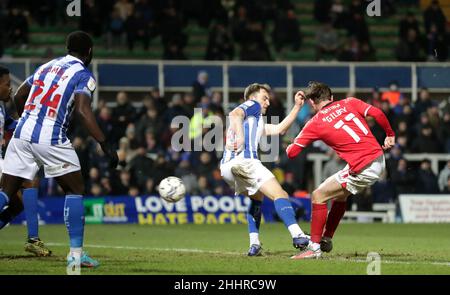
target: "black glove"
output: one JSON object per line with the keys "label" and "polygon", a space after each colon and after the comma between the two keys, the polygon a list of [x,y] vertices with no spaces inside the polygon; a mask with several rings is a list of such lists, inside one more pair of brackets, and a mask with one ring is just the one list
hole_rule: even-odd
{"label": "black glove", "polygon": [[104,153],[109,159],[109,168],[112,169],[116,169],[117,166],[119,161],[117,154],[117,153],[106,141],[101,143],[100,144],[101,148]]}

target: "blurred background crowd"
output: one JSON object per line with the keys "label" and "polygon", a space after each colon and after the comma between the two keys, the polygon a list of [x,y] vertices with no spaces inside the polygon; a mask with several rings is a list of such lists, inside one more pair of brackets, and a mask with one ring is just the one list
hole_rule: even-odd
{"label": "blurred background crowd", "polygon": [[450,34],[446,14],[450,7],[446,0],[442,5],[436,0],[379,0],[381,17],[370,17],[365,13],[370,1],[358,0],[140,0],[82,0],[81,16],[76,18],[67,17],[66,10],[69,1],[59,0],[37,0],[32,2],[24,0],[0,0],[0,55],[51,57],[60,53],[64,32],[77,27],[95,36],[99,57],[133,57],[174,60],[195,59],[218,60],[253,60],[258,61],[281,60],[328,60],[351,61],[376,61],[395,60],[404,61],[447,60]]}

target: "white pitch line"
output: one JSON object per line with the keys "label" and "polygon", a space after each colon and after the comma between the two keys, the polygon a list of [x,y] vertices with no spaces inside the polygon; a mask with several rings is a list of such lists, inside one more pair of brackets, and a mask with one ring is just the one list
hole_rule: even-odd
{"label": "white pitch line", "polygon": [[[174,248],[155,248],[147,247],[125,246],[94,245],[90,244],[86,244],[85,247],[92,248],[104,248],[108,249],[129,250],[139,250],[162,251],[180,252],[189,253],[195,253],[218,254],[222,254],[240,256],[245,256],[244,253],[236,252],[217,251],[200,249]],[[446,266],[450,267],[450,262],[444,262],[434,261],[430,262],[424,261],[406,261],[384,260],[382,258],[381,263],[390,264],[403,264],[407,265],[414,264],[424,264]],[[326,257],[325,255],[324,260],[330,260],[347,262],[364,263],[369,263],[363,259],[341,258],[337,257]],[[67,246],[67,244],[59,243],[45,243],[49,246]]]}
{"label": "white pitch line", "polygon": [[[172,248],[155,248],[147,247],[125,246],[117,246],[101,245],[97,245],[87,244],[82,247],[93,248],[106,248],[110,249],[129,250],[140,250],[163,251],[183,252],[188,253],[199,253],[216,254],[239,255],[243,255],[243,253],[218,251],[198,249]],[[67,246],[67,244],[59,243],[46,243],[46,245],[51,246]]]}

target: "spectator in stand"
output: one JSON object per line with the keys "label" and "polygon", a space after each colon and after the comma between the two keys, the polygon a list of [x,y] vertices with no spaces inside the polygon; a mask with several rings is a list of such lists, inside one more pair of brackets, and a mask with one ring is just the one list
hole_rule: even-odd
{"label": "spectator in stand", "polygon": [[348,38],[344,45],[342,49],[339,53],[338,58],[339,61],[360,61],[362,58],[362,53],[361,49],[360,44],[357,39],[353,36],[353,37]]}
{"label": "spectator in stand", "polygon": [[395,188],[397,196],[397,198],[399,194],[410,194],[415,192],[416,177],[412,169],[408,167],[408,163],[406,159],[400,158],[397,162],[397,167],[391,171],[390,176],[392,182]]}
{"label": "spectator in stand", "polygon": [[153,35],[153,32],[151,30],[149,21],[145,19],[141,11],[136,10],[133,14],[128,17],[125,23],[125,25],[127,36],[128,49],[131,51],[134,49],[134,45],[136,41],[142,41],[144,50],[148,50],[149,46],[150,39]]}
{"label": "spectator in stand", "polygon": [[365,2],[364,4],[363,0],[352,0],[350,4],[348,9],[349,13],[349,15],[353,15],[356,13],[362,15],[364,15],[366,11]]}
{"label": "spectator in stand", "polygon": [[351,22],[350,20],[348,25],[347,30],[349,36],[353,36],[361,43],[366,41],[369,45],[370,43],[370,39],[368,26],[364,18],[363,14],[359,13],[355,13],[352,16],[352,18]]}
{"label": "spectator in stand", "polygon": [[341,159],[332,149],[330,153],[330,160],[327,161],[324,166],[322,173],[322,181],[326,180],[326,179],[345,167],[346,163],[346,162]]}
{"label": "spectator in stand", "polygon": [[116,9],[119,13],[119,14],[123,21],[127,21],[125,20],[133,13],[134,9],[134,5],[132,2],[131,4],[129,0],[117,0],[115,4],[114,5],[114,9]]}
{"label": "spectator in stand", "polygon": [[232,38],[230,33],[224,23],[219,22],[214,24],[212,28],[209,33],[208,42],[205,59],[208,60],[232,60],[234,55],[234,46]]}
{"label": "spectator in stand", "polygon": [[132,176],[128,170],[125,169],[121,171],[120,174],[119,182],[115,184],[114,193],[116,195],[128,195],[129,190],[131,185],[132,185]]}
{"label": "spectator in stand", "polygon": [[429,31],[426,36],[426,45],[427,61],[446,60],[448,53],[448,41],[445,36],[444,32],[439,32],[436,24],[432,23]]}
{"label": "spectator in stand", "polygon": [[102,34],[103,22],[102,24],[101,11],[100,6],[93,0],[88,0],[81,2],[83,3],[82,8],[82,13],[80,19],[80,29],[96,37],[100,37]]}
{"label": "spectator in stand", "polygon": [[431,169],[431,161],[427,159],[426,159],[421,162],[420,167],[420,168],[417,174],[416,185],[416,193],[423,194],[435,194],[439,193],[438,180],[436,176]]}
{"label": "spectator in stand", "polygon": [[176,7],[170,5],[165,9],[163,11],[163,15],[160,21],[160,29],[162,40],[163,45],[166,53],[170,53],[173,58],[169,59],[183,59],[184,54],[182,54],[183,50],[187,43],[187,35],[183,31],[184,26],[182,16],[179,11],[176,10]]}
{"label": "spectator in stand", "polygon": [[211,185],[208,180],[206,176],[200,176],[198,179],[198,185],[197,190],[194,190],[194,193],[199,195],[204,196],[212,195],[213,193],[211,189],[212,186]]}
{"label": "spectator in stand", "polygon": [[196,166],[195,172],[197,176],[204,176],[208,178],[211,177],[212,173],[217,167],[217,161],[216,159],[212,159],[213,153],[206,152],[202,152],[200,155],[199,160],[199,165]]}
{"label": "spectator in stand", "polygon": [[420,36],[420,33],[419,24],[416,18],[414,13],[410,12],[408,12],[403,18],[400,22],[399,27],[399,37],[404,40],[408,39],[407,38],[408,32],[409,30],[413,30],[415,31],[417,36]]}
{"label": "spectator in stand", "polygon": [[427,109],[433,105],[429,91],[426,87],[422,87],[419,91],[419,100],[415,102],[415,106],[414,109],[417,116],[421,116],[419,115],[427,111]]}
{"label": "spectator in stand", "polygon": [[447,183],[443,191],[441,192],[445,194],[450,194],[450,176],[447,180]]}
{"label": "spectator in stand", "polygon": [[120,13],[120,12],[116,7],[111,14],[107,26],[106,31],[107,29],[107,46],[110,50],[116,47],[116,46],[121,47],[125,42],[125,36],[126,38],[125,29],[125,21],[121,18]]}
{"label": "spectator in stand", "polygon": [[202,70],[198,72],[196,81],[193,82],[192,87],[192,92],[194,96],[195,100],[196,103],[200,101],[200,100],[203,96],[207,96],[210,97],[212,93],[212,92],[208,84],[209,76],[207,72]]}
{"label": "spectator in stand", "polygon": [[129,146],[132,151],[134,151],[138,148],[140,143],[139,141],[140,139],[136,137],[135,125],[133,124],[129,124],[127,127],[125,134],[125,136],[127,139],[129,143]]}
{"label": "spectator in stand", "polygon": [[117,150],[119,161],[119,168],[126,168],[128,163],[133,159],[137,152],[138,151],[130,149],[130,144],[128,138],[124,137],[120,139],[119,145],[119,149]]}
{"label": "spectator in stand", "polygon": [[100,183],[100,174],[99,170],[95,167],[91,167],[89,171],[89,177],[86,183],[86,191],[90,193],[92,193],[92,189],[94,185]]}
{"label": "spectator in stand", "polygon": [[326,22],[318,30],[316,34],[316,60],[322,60],[325,54],[335,59],[339,48],[339,39],[338,35],[336,31],[332,26],[330,22]]}
{"label": "spectator in stand", "polygon": [[20,8],[13,7],[10,11],[6,23],[7,27],[2,27],[2,31],[6,29],[7,33],[7,37],[9,44],[15,46],[24,48],[28,46],[29,29],[28,22],[23,12],[18,9]]}
{"label": "spectator in stand", "polygon": [[155,87],[154,89],[153,87],[150,93],[150,94],[154,104],[157,109],[159,115],[164,114],[164,113],[167,109],[167,103],[165,99],[161,94],[160,89]]}
{"label": "spectator in stand", "polygon": [[300,31],[300,26],[297,18],[293,9],[290,9],[286,11],[279,11],[276,18],[275,23],[274,29],[272,33],[272,40],[274,43],[275,48],[279,53],[283,49],[285,45],[292,45],[292,50],[297,51],[300,49],[302,38]]}
{"label": "spectator in stand", "polygon": [[120,139],[125,135],[126,128],[130,123],[134,122],[136,115],[136,110],[129,101],[128,96],[126,92],[121,91],[116,94],[116,102],[117,104],[112,110],[113,129],[112,132],[111,140],[117,144]]}
{"label": "spectator in stand", "polygon": [[137,149],[137,153],[134,158],[131,159],[127,167],[130,172],[138,185],[145,185],[146,180],[153,177],[153,170],[154,162],[147,154],[145,147],[140,147]]}
{"label": "spectator in stand", "polygon": [[389,90],[384,92],[383,93],[381,97],[382,101],[388,101],[391,108],[395,108],[399,102],[401,97],[403,96],[399,89],[399,87],[398,82],[394,81],[392,81],[389,85]]}
{"label": "spectator in stand", "polygon": [[144,137],[147,130],[152,130],[159,139],[160,134],[163,130],[163,125],[161,121],[157,111],[155,107],[150,107],[149,109],[148,107],[146,114],[142,116],[136,124],[136,130],[137,136],[138,138],[142,138]]}
{"label": "spectator in stand", "polygon": [[347,18],[348,18],[346,9],[344,5],[341,0],[333,0],[330,11],[330,19],[332,23],[334,28],[342,28],[346,26]]}
{"label": "spectator in stand", "polygon": [[436,27],[438,32],[440,33],[444,33],[445,31],[446,22],[446,18],[441,8],[438,0],[433,0],[427,9],[425,10],[424,15],[425,30],[426,34],[430,33],[432,28],[433,23]]}
{"label": "spectator in stand", "polygon": [[431,126],[432,125],[426,125],[421,127],[420,135],[414,140],[412,144],[411,149],[413,153],[441,153],[442,151],[442,146],[438,139],[435,135]]}
{"label": "spectator in stand", "polygon": [[159,193],[157,192],[154,180],[152,178],[148,178],[146,182],[145,183],[145,188],[143,192],[144,195],[155,195]]}
{"label": "spectator in stand", "polygon": [[441,131],[439,135],[440,139],[443,144],[444,148],[443,152],[446,153],[450,153],[450,112],[448,111],[443,114],[442,119],[441,126],[442,126],[440,131]]}
{"label": "spectator in stand", "polygon": [[448,183],[449,183],[450,175],[450,160],[448,160],[447,163],[447,165],[440,171],[438,181],[439,188],[441,192],[444,192],[446,188],[449,188]]}
{"label": "spectator in stand", "polygon": [[113,134],[114,123],[112,119],[112,112],[110,108],[105,105],[105,106],[101,107],[96,119],[100,128],[107,138],[111,138],[112,132]]}
{"label": "spectator in stand", "polygon": [[183,49],[177,42],[173,41],[169,41],[169,42],[164,48],[163,59],[166,60],[187,60],[187,58],[183,51]]}
{"label": "spectator in stand", "polygon": [[418,62],[425,60],[423,50],[423,45],[420,39],[415,30],[412,29],[408,30],[406,39],[400,39],[395,51],[398,61]]}
{"label": "spectator in stand", "polygon": [[244,39],[241,43],[240,60],[247,61],[268,61],[272,59],[268,44],[265,39],[264,28],[262,23],[257,21],[250,21],[247,25],[247,30],[246,35]]}

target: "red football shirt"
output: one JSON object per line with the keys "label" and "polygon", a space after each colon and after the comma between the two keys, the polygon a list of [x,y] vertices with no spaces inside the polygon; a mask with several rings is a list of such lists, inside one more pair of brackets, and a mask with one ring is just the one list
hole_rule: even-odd
{"label": "red football shirt", "polygon": [[[378,157],[383,154],[383,150],[371,132],[364,118],[373,112],[378,123],[380,123],[378,119],[380,111],[374,107],[356,98],[350,97],[344,100],[332,102],[325,106],[309,120],[293,143],[303,148],[315,140],[321,140],[333,149],[344,160],[349,164],[351,173],[358,173],[365,167]],[[389,137],[394,135],[387,119],[382,126]]]}

